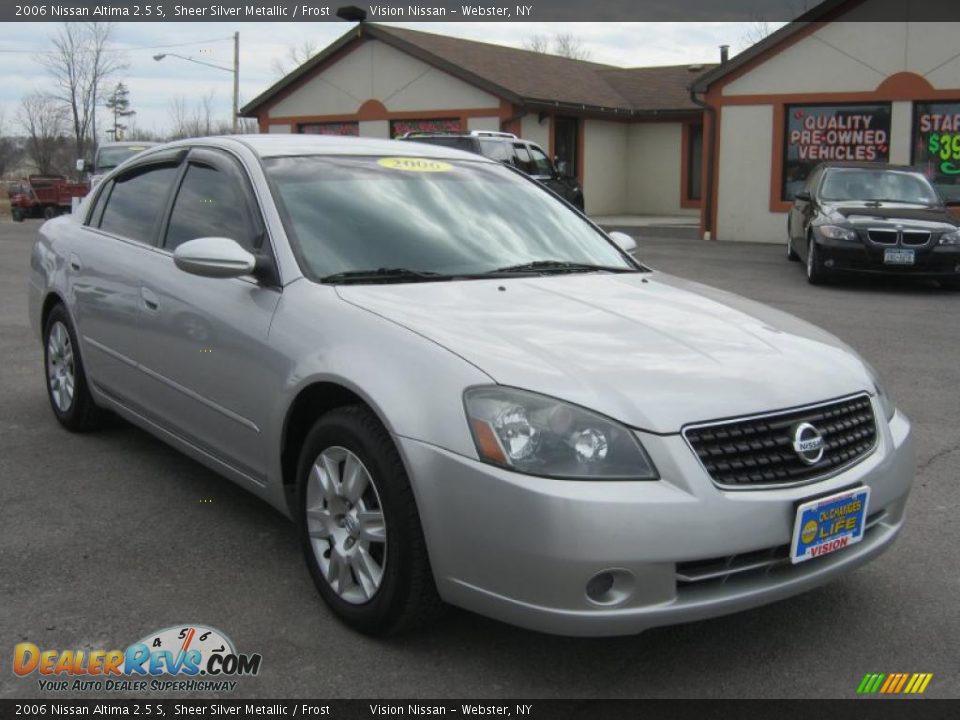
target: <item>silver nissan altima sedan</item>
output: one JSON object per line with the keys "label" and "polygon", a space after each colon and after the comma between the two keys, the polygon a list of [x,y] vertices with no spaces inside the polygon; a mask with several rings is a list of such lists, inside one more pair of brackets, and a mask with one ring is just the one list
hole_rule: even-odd
{"label": "silver nissan altima sedan", "polygon": [[296,521],[312,580],[334,613],[360,632],[385,635],[425,622],[446,602],[528,628],[568,635],[615,635],[742,610],[809,590],[880,555],[900,532],[914,465],[909,422],[891,403],[869,366],[838,339],[804,321],[744,298],[657,272],[634,260],[629,236],[605,233],[555,195],[508,166],[439,146],[361,139],[263,135],[182,141],[148,150],[109,173],[75,213],[43,224],[32,255],[29,287],[31,322],[41,337],[52,413],[68,431],[92,430],[107,410],[122,416],[261,497]]}

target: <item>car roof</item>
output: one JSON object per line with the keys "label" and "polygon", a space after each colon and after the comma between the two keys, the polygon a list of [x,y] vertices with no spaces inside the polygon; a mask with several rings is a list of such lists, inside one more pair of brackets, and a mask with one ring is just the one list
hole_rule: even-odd
{"label": "car roof", "polygon": [[102,142],[98,144],[98,149],[113,147],[154,147],[161,143],[153,141],[111,141],[109,142]]}
{"label": "car roof", "polygon": [[[228,147],[236,143],[244,145],[261,158],[310,155],[379,156],[390,156],[419,157],[439,159],[462,159],[477,162],[491,162],[475,154],[438,145],[361,137],[291,134],[256,134],[202,139],[205,144],[214,144]],[[196,144],[196,140],[186,140],[176,144]]]}

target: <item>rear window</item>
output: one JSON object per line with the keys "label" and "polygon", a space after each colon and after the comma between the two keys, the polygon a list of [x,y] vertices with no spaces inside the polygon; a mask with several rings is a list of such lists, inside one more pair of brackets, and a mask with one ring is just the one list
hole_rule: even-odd
{"label": "rear window", "polygon": [[476,151],[475,141],[472,137],[456,136],[433,136],[429,137],[425,137],[407,138],[416,142],[442,146],[475,153]]}

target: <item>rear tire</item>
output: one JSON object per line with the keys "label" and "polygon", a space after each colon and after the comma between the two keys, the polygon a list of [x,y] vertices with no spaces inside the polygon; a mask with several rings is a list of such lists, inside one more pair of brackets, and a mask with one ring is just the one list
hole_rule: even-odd
{"label": "rear tire", "polygon": [[298,520],[302,547],[308,569],[321,596],[340,619],[356,631],[375,636],[391,635],[423,625],[438,615],[443,606],[436,590],[416,504],[402,460],[387,430],[368,408],[357,405],[334,409],[322,416],[309,432],[303,444],[298,465]]}
{"label": "rear tire", "polygon": [[808,242],[806,266],[806,275],[809,283],[813,285],[822,285],[828,283],[830,279],[829,271],[824,267],[822,261],[819,256],[819,251],[815,240],[812,236]]}
{"label": "rear tire", "polygon": [[59,215],[59,211],[55,207],[51,206],[47,206],[44,208],[43,215],[44,219],[49,220],[53,219]]}
{"label": "rear tire", "polygon": [[960,277],[955,277],[949,278],[940,279],[939,283],[942,289],[950,291],[960,291]]}
{"label": "rear tire", "polygon": [[48,399],[55,416],[62,426],[73,432],[84,432],[100,428],[105,417],[105,411],[96,405],[90,393],[74,328],[63,305],[58,304],[50,312],[44,328],[44,366]]}

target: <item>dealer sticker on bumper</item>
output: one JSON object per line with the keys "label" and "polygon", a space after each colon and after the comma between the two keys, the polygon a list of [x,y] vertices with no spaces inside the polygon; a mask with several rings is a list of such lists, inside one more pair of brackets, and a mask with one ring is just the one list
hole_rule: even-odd
{"label": "dealer sticker on bumper", "polygon": [[863,536],[870,492],[869,486],[860,488],[803,503],[797,509],[791,551],[791,562],[795,564],[831,553],[859,542]]}

